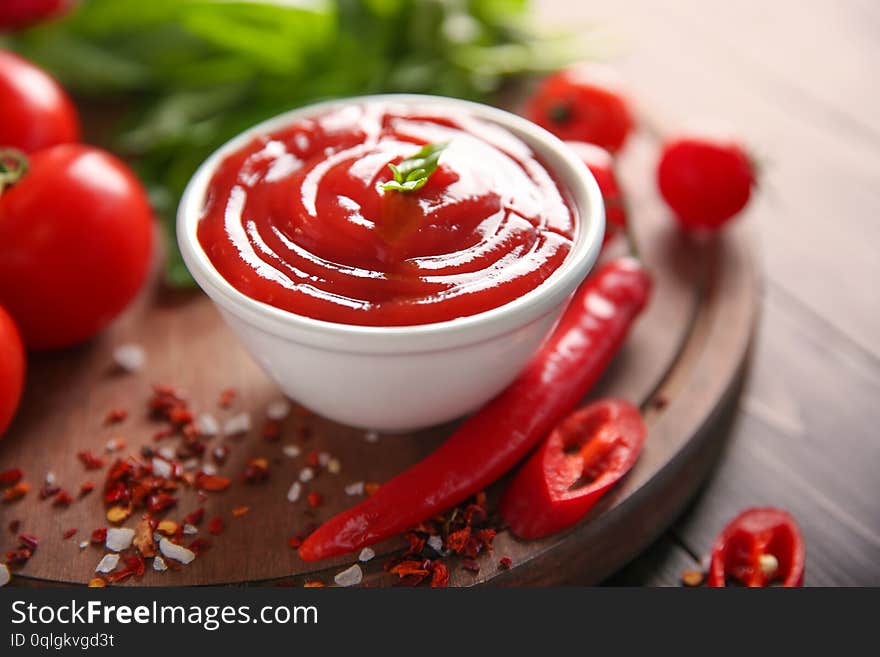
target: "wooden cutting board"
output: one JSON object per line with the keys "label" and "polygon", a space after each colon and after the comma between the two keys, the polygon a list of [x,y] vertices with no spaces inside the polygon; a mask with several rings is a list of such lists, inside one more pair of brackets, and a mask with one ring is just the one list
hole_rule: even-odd
{"label": "wooden cutting board", "polygon": [[[363,432],[296,410],[284,420],[281,440],[270,444],[259,435],[267,406],[281,394],[244,352],[207,297],[198,292],[172,292],[153,281],[136,303],[100,337],[74,350],[32,355],[25,398],[17,418],[0,445],[0,470],[20,466],[35,490],[18,502],[0,505],[0,550],[15,548],[17,537],[6,529],[12,520],[21,520],[20,530],[41,538],[40,548],[17,574],[18,583],[87,583],[105,549],[78,546],[95,528],[108,525],[100,492],[106,470],[87,472],[75,455],[84,448],[102,454],[109,439],[122,436],[128,445],[120,454],[137,453],[159,428],[148,418],[146,405],[152,383],[168,383],[186,392],[193,408],[210,412],[221,422],[237,413],[250,412],[254,427],[246,436],[215,438],[211,444],[229,445],[229,459],[219,470],[234,479],[228,491],[208,496],[206,518],[221,514],[227,527],[221,536],[210,537],[214,546],[178,572],[152,573],[127,584],[171,585],[302,582],[315,578],[331,584],[334,574],[355,561],[354,555],[306,565],[288,545],[288,538],[358,501],[342,490],[349,482],[382,482],[428,453],[454,431],[455,423],[408,435],[382,435],[376,443],[367,441]],[[449,559],[451,585],[597,583],[643,550],[670,524],[707,474],[723,438],[716,419],[742,374],[758,312],[760,293],[754,247],[745,224],[736,225],[714,240],[695,242],[677,232],[654,191],[653,170],[656,147],[648,135],[634,137],[620,164],[630,201],[632,218],[644,257],[657,279],[654,299],[592,397],[615,394],[641,405],[650,429],[644,452],[631,473],[577,527],[542,540],[523,542],[502,531],[495,540],[495,550],[479,557],[480,573],[465,571],[455,559]],[[323,473],[304,488],[322,493],[324,504],[311,511],[304,495],[294,504],[285,498],[311,450],[326,451],[341,462],[339,474]],[[35,494],[50,471],[61,485],[75,493],[83,481],[93,479],[99,489],[62,510]],[[126,342],[144,346],[148,364],[137,374],[121,374],[113,369],[112,349]],[[404,545],[400,538],[375,546],[378,557],[365,565],[365,582],[392,583],[396,578],[383,572],[385,557]],[[266,457],[272,466],[269,481],[258,485],[243,484],[238,478],[249,458]],[[167,517],[178,520],[198,506],[195,493],[187,490]],[[103,418],[112,407],[129,410],[129,419],[118,425],[106,427]],[[228,387],[239,392],[230,410],[217,408],[218,395]],[[282,455],[283,445],[300,445],[303,454],[295,459]],[[500,556],[510,556],[513,566],[508,571],[497,567]],[[248,514],[233,518],[232,508],[247,505]],[[61,534],[71,527],[79,531],[66,541]]]}

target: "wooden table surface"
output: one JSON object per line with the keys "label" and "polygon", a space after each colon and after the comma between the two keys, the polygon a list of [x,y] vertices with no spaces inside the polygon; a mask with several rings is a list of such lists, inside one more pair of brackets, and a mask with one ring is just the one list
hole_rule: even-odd
{"label": "wooden table surface", "polygon": [[752,505],[778,505],[791,511],[802,525],[807,545],[807,585],[880,585],[880,261],[876,255],[880,237],[880,97],[872,75],[880,55],[880,4],[870,0],[798,2],[794,0],[727,2],[720,0],[679,0],[663,3],[640,0],[594,1],[538,0],[539,11],[551,21],[563,18],[568,27],[580,23],[588,45],[625,74],[640,105],[671,126],[691,118],[720,118],[736,126],[763,164],[761,189],[747,216],[759,236],[765,278],[763,308],[752,365],[736,410],[718,431],[730,435],[717,470],[689,510],[660,541],[607,583],[621,585],[672,585],[709,550],[714,536],[740,509]]}

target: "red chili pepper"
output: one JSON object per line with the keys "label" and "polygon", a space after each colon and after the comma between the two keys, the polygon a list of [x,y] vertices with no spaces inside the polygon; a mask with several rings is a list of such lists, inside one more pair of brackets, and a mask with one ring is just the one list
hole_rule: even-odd
{"label": "red chili pepper", "polygon": [[707,583],[708,587],[725,587],[730,579],[749,587],[765,587],[777,582],[784,587],[799,587],[803,585],[805,565],[805,547],[800,529],[793,517],[785,511],[773,508],[752,508],[744,511],[726,526],[714,543],[710,568]]}
{"label": "red chili pepper", "polygon": [[635,462],[645,441],[646,429],[638,409],[626,401],[608,399],[595,402],[571,414],[556,427],[548,438],[521,468],[502,498],[500,505],[501,514],[513,533],[523,538],[537,538],[551,534],[578,522],[619,479],[626,474]]}
{"label": "red chili pepper", "polygon": [[574,407],[599,378],[623,342],[634,319],[646,305],[651,292],[651,279],[640,263],[632,258],[622,258],[603,265],[577,291],[554,332],[519,377],[502,393],[469,419],[434,453],[381,486],[373,495],[357,506],[330,519],[308,537],[300,549],[300,555],[307,562],[356,550],[399,533],[466,499],[495,481],[510,469]]}

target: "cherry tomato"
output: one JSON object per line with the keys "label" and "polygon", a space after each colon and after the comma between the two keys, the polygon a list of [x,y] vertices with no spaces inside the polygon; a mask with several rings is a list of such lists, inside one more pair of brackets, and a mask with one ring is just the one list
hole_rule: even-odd
{"label": "cherry tomato", "polygon": [[622,92],[620,83],[613,72],[595,64],[580,64],[554,74],[545,79],[528,103],[527,112],[529,119],[553,133],[563,140],[582,141],[600,146],[613,153],[622,147],[634,124],[629,104]]}
{"label": "cherry tomato", "polygon": [[8,30],[19,30],[49,19],[57,17],[68,10],[72,4],[72,0],[1,0],[0,5],[0,32]]}
{"label": "cherry tomato", "polygon": [[30,166],[23,178],[0,195],[0,301],[16,320],[27,346],[38,349],[62,347],[82,341],[96,334],[127,306],[144,282],[151,258],[153,236],[152,215],[144,189],[126,165],[110,154],[85,145],[67,144],[36,152],[30,157]]}
{"label": "cherry tomato", "polygon": [[606,220],[606,229],[603,244],[607,243],[616,234],[626,229],[627,216],[624,196],[615,174],[613,156],[606,150],[592,144],[571,141],[566,143],[587,166],[596,180],[604,201]]}
{"label": "cherry tomato", "polygon": [[751,161],[742,147],[730,138],[694,135],[680,137],[667,142],[663,147],[657,173],[660,192],[684,229],[716,229],[738,214],[748,203],[755,178]]}
{"label": "cherry tomato", "polygon": [[0,148],[13,147],[28,153],[57,144],[79,141],[80,131],[78,115],[72,102],[57,82],[41,69],[12,53],[0,49]]}
{"label": "cherry tomato", "polygon": [[26,364],[24,347],[17,327],[8,313],[0,306],[0,438],[4,433],[12,419],[19,403],[25,379]]}

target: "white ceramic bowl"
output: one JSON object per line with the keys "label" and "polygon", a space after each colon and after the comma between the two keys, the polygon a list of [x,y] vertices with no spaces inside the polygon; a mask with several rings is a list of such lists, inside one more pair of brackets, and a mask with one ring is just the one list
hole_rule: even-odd
{"label": "white ceramic bowl", "polygon": [[[364,428],[396,432],[426,427],[454,419],[476,409],[497,394],[515,378],[554,325],[575,289],[587,274],[598,256],[604,231],[604,208],[598,186],[586,166],[556,137],[523,118],[489,106],[448,98],[414,95],[366,96],[320,103],[282,114],[245,131],[212,154],[194,174],[181,200],[177,218],[177,236],[182,255],[193,277],[210,297],[253,357],[290,397],[329,419]],[[247,144],[254,136],[274,131],[306,116],[320,114],[337,106],[378,100],[453,108],[502,126],[527,143],[568,191],[579,215],[579,230],[574,247],[565,261],[542,285],[508,304],[471,316],[445,322],[402,327],[371,327],[340,324],[302,317],[255,300],[238,291],[218,273],[200,246],[196,233],[207,187],[221,159]]]}

